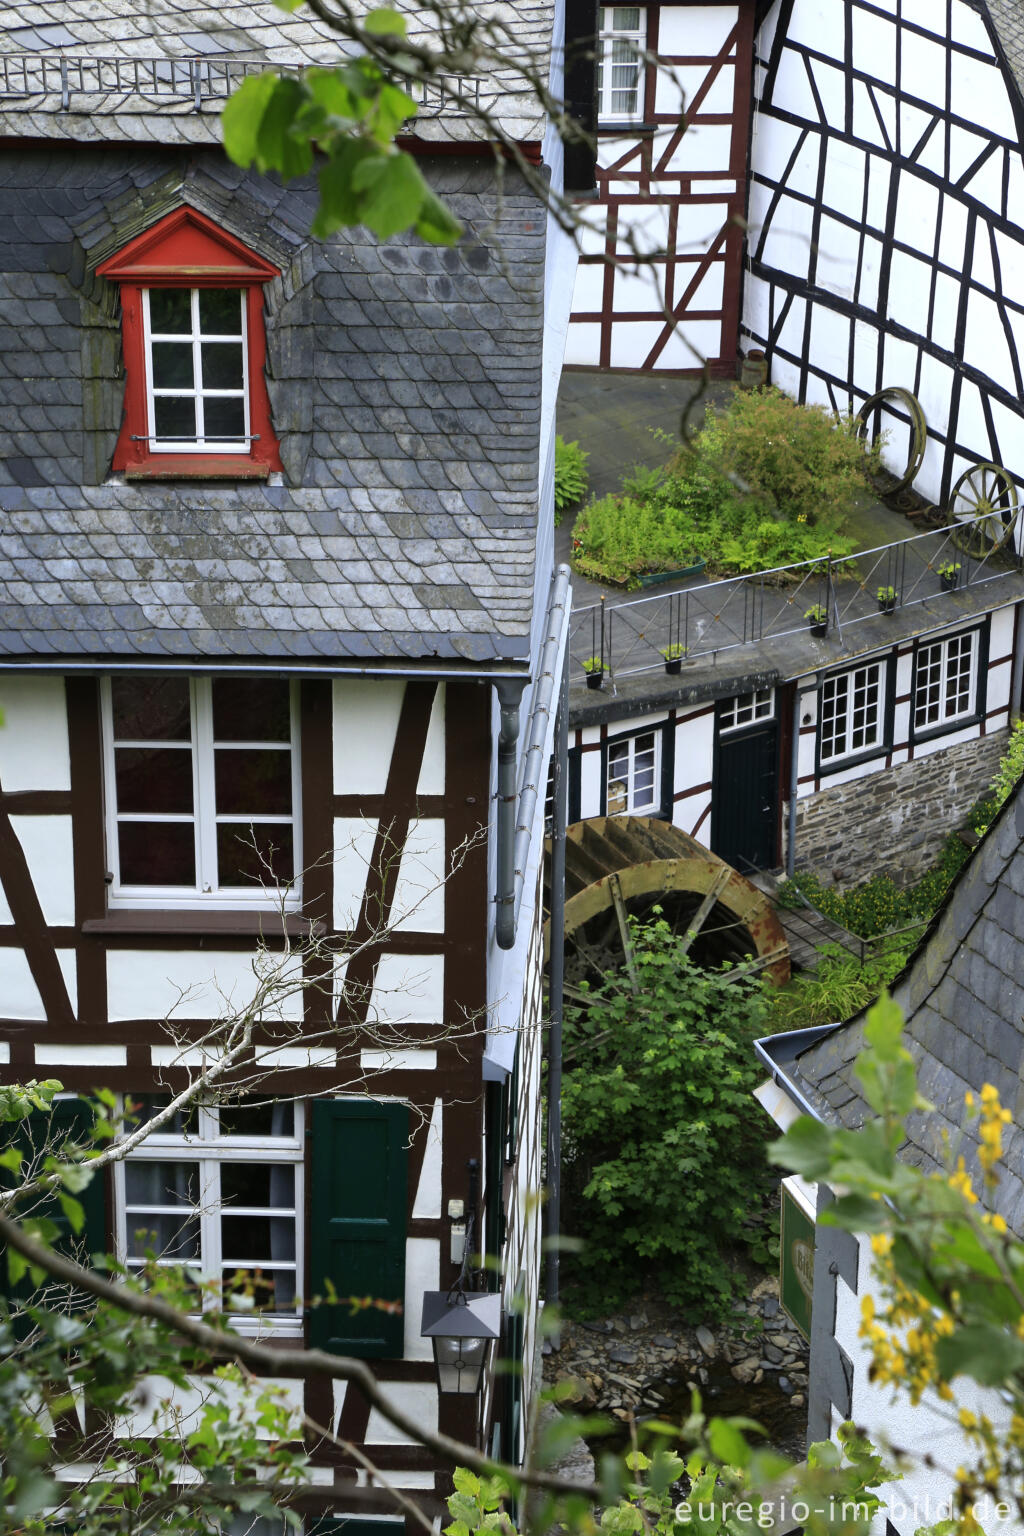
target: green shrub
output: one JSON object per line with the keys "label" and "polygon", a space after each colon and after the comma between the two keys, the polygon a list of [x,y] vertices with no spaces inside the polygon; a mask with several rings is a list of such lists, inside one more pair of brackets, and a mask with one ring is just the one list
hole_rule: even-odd
{"label": "green shrub", "polygon": [[699,1320],[726,1314],[738,1283],[728,1249],[752,1249],[761,1233],[749,1224],[767,1190],[763,1127],[750,1093],[760,1077],[752,1042],[764,1029],[766,1005],[758,982],[741,977],[727,984],[722,974],[701,969],[681,952],[681,941],[663,920],[642,927],[631,919],[640,989],[635,994],[622,974],[613,972],[585,1006],[566,1009],[563,1099],[565,1228],[586,1242],[581,1256],[564,1260],[569,1299],[576,1308],[620,1306],[652,1272],[669,1300]]}
{"label": "green shrub", "polygon": [[818,947],[822,957],[815,972],[800,973],[786,988],[766,993],[772,1030],[790,1030],[815,1026],[847,1019],[874,1002],[884,988],[889,985],[903,967],[914,945],[913,935],[881,940],[876,948],[862,960],[839,945],[827,944]]}
{"label": "green shrub", "polygon": [[800,407],[776,389],[756,394],[736,393],[727,412],[719,418],[709,407],[704,428],[664,469],[635,466],[622,480],[622,491],[593,501],[579,512],[573,532],[575,565],[582,575],[633,587],[641,574],[684,568],[704,559],[710,574],[741,574],[851,553],[854,542],[842,534],[841,519],[862,487],[872,457],[844,422],[818,407]]}
{"label": "green shrub", "polygon": [[561,435],[556,435],[555,444],[554,489],[555,524],[559,524],[566,509],[583,500],[588,487],[588,477],[586,466],[589,454],[580,447],[578,441],[566,443]]}

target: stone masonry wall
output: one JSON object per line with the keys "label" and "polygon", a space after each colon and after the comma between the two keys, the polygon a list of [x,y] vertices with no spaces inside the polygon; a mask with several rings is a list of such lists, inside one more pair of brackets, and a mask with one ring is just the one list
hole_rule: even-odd
{"label": "stone masonry wall", "polygon": [[798,801],[796,824],[796,869],[813,871],[824,879],[833,878],[838,889],[847,890],[876,873],[887,872],[901,884],[913,882],[935,862],[946,835],[960,825],[968,809],[986,790],[1008,741],[1008,732],[1003,729],[984,738],[952,746],[946,750],[830,788]]}

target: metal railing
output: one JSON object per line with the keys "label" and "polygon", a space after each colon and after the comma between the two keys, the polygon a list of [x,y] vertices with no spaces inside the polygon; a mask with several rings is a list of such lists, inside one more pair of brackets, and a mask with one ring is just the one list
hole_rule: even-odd
{"label": "metal railing", "polygon": [[[195,112],[202,112],[206,103],[221,105],[246,77],[276,66],[264,62],[198,57],[176,59],[164,57],[134,58],[17,54],[0,56],[0,99],[10,102],[41,96],[59,96],[62,110],[68,111],[75,96],[136,95],[190,103]],[[438,75],[425,82],[398,82],[417,100],[421,113],[458,110],[466,105],[480,106],[480,79],[453,75]],[[283,66],[281,72],[301,75],[302,69]]]}
{"label": "metal railing", "polygon": [[[573,612],[570,633],[570,655],[578,666],[595,656],[603,669],[621,678],[653,671],[664,665],[666,652],[691,660],[808,630],[807,609],[818,607],[826,614],[817,633],[843,632],[880,614],[879,588],[894,590],[896,609],[937,601],[947,592],[1020,577],[1021,560],[1011,549],[992,546],[982,557],[966,554],[953,540],[954,529],[946,527],[842,558],[829,557],[613,604],[606,601]],[[940,577],[940,566],[955,565],[950,588]]]}

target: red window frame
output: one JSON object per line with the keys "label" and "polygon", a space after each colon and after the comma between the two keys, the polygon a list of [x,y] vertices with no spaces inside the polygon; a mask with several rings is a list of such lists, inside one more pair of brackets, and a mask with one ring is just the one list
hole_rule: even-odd
{"label": "red window frame", "polygon": [[[126,385],[123,421],[111,467],[131,478],[262,478],[282,468],[277,438],[273,430],[265,376],[266,342],[263,308],[263,284],[280,275],[280,269],[255,254],[241,242],[194,209],[183,208],[165,216],[97,267],[97,275],[120,284]],[[248,452],[153,452],[147,404],[147,377],[143,295],[146,289],[161,288],[238,288],[244,291],[250,440]]]}

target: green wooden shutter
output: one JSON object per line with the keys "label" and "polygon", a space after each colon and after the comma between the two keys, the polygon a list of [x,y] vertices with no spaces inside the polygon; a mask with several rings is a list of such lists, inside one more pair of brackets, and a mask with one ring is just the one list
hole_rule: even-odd
{"label": "green wooden shutter", "polygon": [[[408,1108],[405,1104],[339,1100],[317,1100],[313,1102],[311,1174],[310,1295],[325,1297],[329,1280],[340,1297],[355,1296],[404,1303],[407,1185]],[[347,1305],[319,1305],[310,1310],[309,1345],[338,1354],[366,1357],[400,1357],[403,1351],[404,1315],[369,1307],[353,1314]]]}
{"label": "green wooden shutter", "polygon": [[[27,1120],[10,1124],[4,1128],[4,1145],[15,1145],[29,1158],[47,1145],[56,1153],[67,1139],[86,1144],[94,1113],[88,1104],[78,1099],[58,1099],[49,1113],[35,1112]],[[100,1171],[84,1190],[74,1196],[84,1208],[85,1223],[81,1234],[73,1233],[55,1194],[35,1204],[31,1214],[44,1215],[60,1229],[55,1245],[61,1251],[81,1261],[107,1250],[105,1177]],[[0,1295],[11,1304],[25,1302],[35,1292],[30,1277],[24,1276],[15,1287],[10,1286],[6,1250],[0,1247]],[[14,1178],[4,1171],[2,1183],[9,1188],[14,1184]]]}

